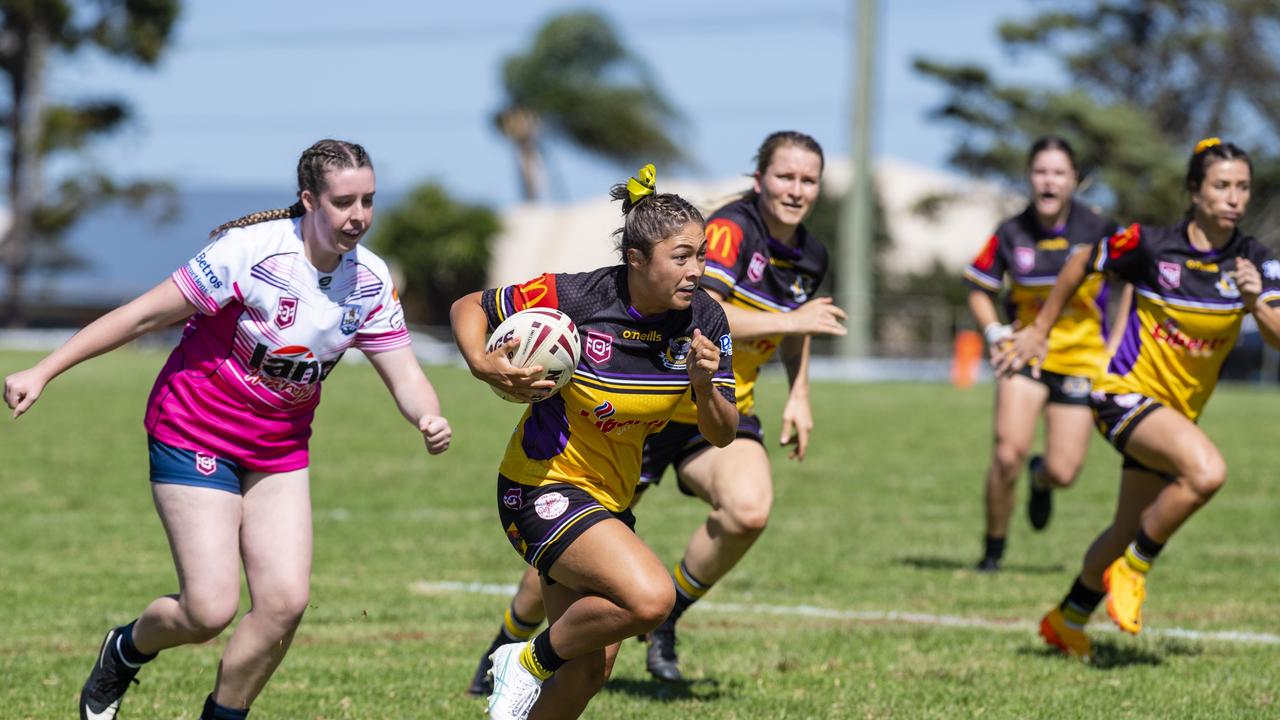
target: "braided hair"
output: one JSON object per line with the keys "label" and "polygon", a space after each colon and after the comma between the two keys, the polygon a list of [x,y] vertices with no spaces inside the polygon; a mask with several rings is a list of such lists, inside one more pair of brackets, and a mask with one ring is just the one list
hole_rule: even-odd
{"label": "braided hair", "polygon": [[[327,171],[334,168],[343,169],[372,167],[371,159],[363,147],[359,144],[333,139],[322,139],[303,151],[297,166],[298,197],[306,190],[317,196],[325,189],[324,178]],[[289,207],[254,212],[221,224],[209,233],[210,238],[216,237],[227,230],[282,219],[292,219],[306,215],[305,207],[300,199]]]}
{"label": "braided hair", "polygon": [[[701,212],[685,199],[674,193],[656,193],[656,179],[651,175],[647,184],[643,184],[649,190],[642,194],[632,192],[626,183],[614,185],[610,191],[611,199],[622,200],[623,226],[614,231],[613,235],[619,238],[617,247],[625,264],[628,259],[628,250],[636,249],[646,261],[651,259],[654,245],[676,233],[690,223],[696,223],[701,229],[706,223]],[[636,180],[629,181],[634,185]],[[647,168],[652,171],[652,165]]]}

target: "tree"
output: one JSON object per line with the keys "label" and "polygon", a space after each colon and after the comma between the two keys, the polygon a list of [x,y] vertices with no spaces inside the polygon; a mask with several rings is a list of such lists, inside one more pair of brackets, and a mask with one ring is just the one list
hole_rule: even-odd
{"label": "tree", "polygon": [[[1006,22],[999,27],[1002,41],[1009,52],[1044,54],[1060,63],[1068,80],[1065,87],[1001,84],[983,67],[916,60],[916,69],[947,84],[951,94],[934,115],[961,128],[961,139],[951,157],[953,164],[976,175],[1019,183],[1025,173],[1025,151],[1034,137],[1052,131],[1072,140],[1093,193],[1121,220],[1167,223],[1187,207],[1182,185],[1186,161],[1196,140],[1216,134],[1253,150],[1259,179],[1280,173],[1263,155],[1280,147],[1280,49],[1273,40],[1280,31],[1280,5],[1271,0],[1047,0],[1040,12],[1024,22]],[[1268,197],[1255,198],[1254,228],[1275,227],[1263,217],[1280,210]]]}
{"label": "tree", "polygon": [[88,209],[115,198],[141,204],[164,184],[141,181],[121,183],[93,168],[65,177],[52,190],[44,187],[44,162],[52,156],[79,152],[94,139],[121,127],[130,114],[127,107],[118,99],[92,99],[73,104],[46,103],[45,94],[47,64],[56,53],[73,54],[90,46],[119,58],[144,65],[155,65],[164,49],[179,12],[178,0],[0,0],[0,69],[10,86],[10,106],[0,111],[0,120],[10,136],[8,197],[12,220],[0,246],[8,271],[7,304],[4,318],[11,326],[24,324],[23,297],[26,276],[33,267],[56,267],[75,262],[59,244],[66,229]]}
{"label": "tree", "polygon": [[595,12],[576,12],[553,17],[540,30],[528,52],[507,58],[503,65],[503,84],[507,96],[505,106],[494,116],[498,130],[515,144],[524,198],[530,202],[545,197],[545,177],[542,142],[549,135],[629,167],[647,162],[664,163],[680,160],[684,156],[665,132],[664,125],[677,117],[672,105],[662,96],[643,61],[626,50],[605,18]]}
{"label": "tree", "polygon": [[450,306],[455,299],[485,285],[491,243],[501,228],[500,219],[487,207],[463,203],[453,199],[441,185],[434,183],[426,183],[412,190],[406,198],[379,219],[370,242],[375,249],[396,264],[404,276],[404,285],[400,290],[407,317],[413,322],[435,325],[448,325]]}

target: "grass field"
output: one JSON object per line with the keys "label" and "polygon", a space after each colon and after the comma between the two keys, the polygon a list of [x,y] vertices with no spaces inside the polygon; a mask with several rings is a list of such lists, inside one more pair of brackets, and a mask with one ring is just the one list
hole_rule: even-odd
{"label": "grass field", "polygon": [[[1147,636],[1134,638],[1105,631],[1105,617],[1095,617],[1097,658],[1089,665],[1059,659],[1037,641],[1032,623],[1067,590],[1086,544],[1111,516],[1119,457],[1096,438],[1078,487],[1057,497],[1057,515],[1047,532],[1033,535],[1021,513],[1015,519],[1004,573],[991,578],[968,570],[981,548],[981,479],[988,454],[990,387],[962,391],[931,385],[820,385],[813,394],[819,428],[808,461],[794,465],[775,446],[775,518],[755,550],[706,598],[709,605],[762,606],[692,610],[682,623],[681,653],[690,685],[674,688],[649,681],[639,643],[625,643],[613,680],[587,711],[593,718],[1161,718],[1280,717],[1280,644],[1174,635],[1168,631],[1277,633],[1279,402],[1274,390],[1222,388],[1202,422],[1231,464],[1231,478],[1221,494],[1168,546],[1151,578]],[[484,703],[463,694],[475,662],[495,630],[506,598],[428,583],[512,583],[522,568],[496,521],[494,478],[498,458],[519,412],[455,368],[430,370],[456,432],[452,451],[429,458],[368,365],[343,365],[327,383],[312,445],[316,548],[311,605],[291,653],[254,707],[253,718],[476,718]],[[90,362],[56,381],[30,415],[0,424],[0,593],[7,622],[0,636],[0,718],[68,718],[104,630],[134,617],[153,597],[177,589],[167,545],[150,501],[142,415],[147,391],[164,355],[123,351]],[[124,718],[195,718],[212,682],[225,636],[211,644],[168,651],[144,670],[124,705]],[[706,510],[667,482],[638,508],[639,532],[665,560],[674,561]],[[988,626],[936,625],[872,615],[876,610],[956,617]],[[765,383],[762,415],[774,436],[782,387],[777,379]],[[27,366],[37,355],[0,352],[0,376]],[[802,614],[797,605],[830,611]]]}

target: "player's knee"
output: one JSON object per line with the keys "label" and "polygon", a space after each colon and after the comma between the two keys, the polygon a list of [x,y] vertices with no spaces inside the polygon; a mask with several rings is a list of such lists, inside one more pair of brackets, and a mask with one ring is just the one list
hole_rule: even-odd
{"label": "player's knee", "polygon": [[755,496],[738,496],[731,499],[720,508],[726,517],[725,530],[734,535],[748,537],[759,535],[765,528],[770,516],[772,501],[771,496],[765,495]]}
{"label": "player's knee", "polygon": [[1017,444],[1005,441],[998,441],[995,446],[993,460],[1001,476],[1005,477],[1016,476],[1027,458],[1029,450]]}
{"label": "player's knee", "polygon": [[183,596],[180,603],[185,613],[189,628],[195,642],[205,642],[217,637],[234,619],[238,611],[239,594],[227,594],[191,595]]}
{"label": "player's knee", "polygon": [[625,607],[630,615],[635,634],[646,632],[658,626],[668,617],[675,603],[675,593],[674,584],[670,577],[664,574],[659,581],[652,579],[644,583],[644,587],[639,587],[627,598]]}
{"label": "player's knee", "polygon": [[1046,458],[1041,470],[1041,477],[1044,483],[1057,488],[1063,488],[1070,487],[1074,482],[1080,470],[1080,463],[1071,461],[1065,461],[1054,458]]}
{"label": "player's knee", "polygon": [[1224,460],[1218,453],[1212,453],[1199,460],[1184,476],[1187,484],[1201,502],[1206,502],[1225,484],[1227,477],[1227,468]]}
{"label": "player's knee", "polygon": [[296,628],[301,621],[309,602],[309,587],[304,583],[299,586],[282,589],[259,603],[255,603],[254,612],[269,619],[273,624],[287,631]]}

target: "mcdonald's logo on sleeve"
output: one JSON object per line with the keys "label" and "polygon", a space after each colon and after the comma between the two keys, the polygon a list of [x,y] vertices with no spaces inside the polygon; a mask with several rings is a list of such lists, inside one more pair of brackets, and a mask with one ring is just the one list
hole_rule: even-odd
{"label": "mcdonald's logo on sleeve", "polygon": [[1140,240],[1140,226],[1136,223],[1123,230],[1112,235],[1108,242],[1109,257],[1114,260],[1119,258],[1138,247]]}
{"label": "mcdonald's logo on sleeve", "polygon": [[723,218],[717,218],[710,222],[706,227],[705,235],[707,243],[707,259],[725,267],[731,267],[736,263],[743,238],[742,228],[734,221]]}
{"label": "mcdonald's logo on sleeve", "polygon": [[974,261],[973,266],[979,270],[985,272],[989,271],[992,267],[994,263],[998,245],[998,236],[992,235],[983,249]]}
{"label": "mcdonald's logo on sleeve", "polygon": [[558,308],[558,300],[555,275],[547,273],[515,287],[513,293],[513,303],[517,311],[535,307]]}

